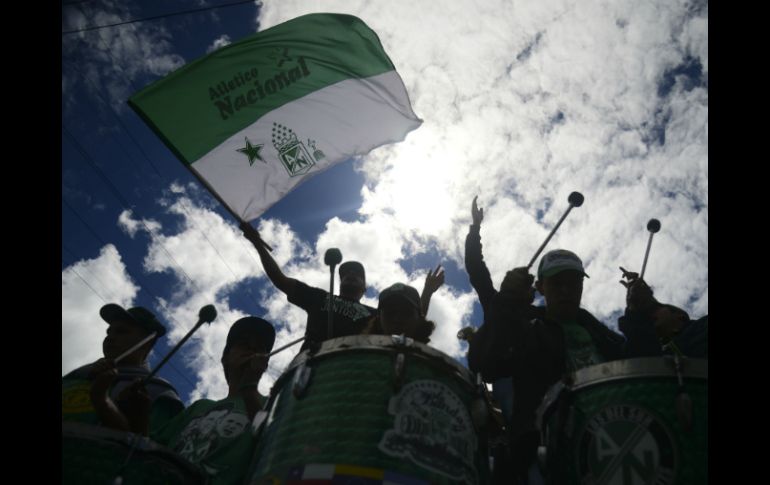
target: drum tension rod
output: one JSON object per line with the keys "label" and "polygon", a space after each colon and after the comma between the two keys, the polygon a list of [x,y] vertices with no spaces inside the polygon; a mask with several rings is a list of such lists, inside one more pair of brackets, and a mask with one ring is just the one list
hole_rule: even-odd
{"label": "drum tension rod", "polygon": [[675,369],[677,375],[678,385],[678,391],[675,401],[677,416],[685,432],[689,432],[692,430],[693,418],[693,406],[691,398],[685,389],[682,370],[682,361],[680,357],[677,353],[674,353],[673,357]]}
{"label": "drum tension rod", "polygon": [[398,353],[395,358],[394,363],[394,375],[393,386],[395,391],[399,391],[403,385],[404,380],[405,376],[405,357],[404,353]]}
{"label": "drum tension rod", "polygon": [[309,384],[312,373],[312,368],[304,361],[297,369],[294,376],[292,388],[292,393],[296,399],[301,399],[304,395],[306,389]]}

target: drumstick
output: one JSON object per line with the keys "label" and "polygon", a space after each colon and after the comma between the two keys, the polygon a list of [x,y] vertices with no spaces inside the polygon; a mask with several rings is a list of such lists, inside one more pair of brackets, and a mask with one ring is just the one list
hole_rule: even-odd
{"label": "drumstick", "polygon": [[275,350],[268,354],[260,353],[255,354],[255,356],[260,357],[270,357],[284,350],[289,347],[294,345],[304,340],[305,338],[306,337],[302,337],[285,345]]}
{"label": "drumstick", "polygon": [[157,332],[153,331],[153,332],[140,341],[115,359],[114,362],[116,364],[123,359],[134,352],[139,348],[148,342],[156,336]]}

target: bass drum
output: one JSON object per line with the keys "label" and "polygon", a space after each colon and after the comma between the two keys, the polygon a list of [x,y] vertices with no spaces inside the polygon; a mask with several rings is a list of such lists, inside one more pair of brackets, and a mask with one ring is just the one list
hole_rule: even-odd
{"label": "bass drum", "polygon": [[374,335],[357,335],[324,341],[315,354],[310,348],[297,355],[285,373],[276,381],[265,409],[254,419],[259,431],[257,449],[248,482],[254,484],[326,480],[330,483],[459,484],[487,483],[488,461],[484,440],[477,437],[477,427],[482,428],[489,417],[482,393],[468,370],[442,352],[408,338]]}
{"label": "bass drum", "polygon": [[83,485],[94,484],[103,485],[114,483],[115,478],[121,476],[123,485],[139,484],[176,485],[189,484],[193,485],[206,483],[207,479],[205,473],[170,450],[144,437],[131,433],[127,433],[87,424],[72,422],[62,422],[62,484]]}
{"label": "bass drum", "polygon": [[540,462],[548,484],[580,485],[599,484],[706,484],[708,474],[708,408],[707,404],[708,378],[708,361],[701,359],[656,357],[614,361],[578,370],[550,389],[538,411],[538,417],[543,445],[540,450]]}

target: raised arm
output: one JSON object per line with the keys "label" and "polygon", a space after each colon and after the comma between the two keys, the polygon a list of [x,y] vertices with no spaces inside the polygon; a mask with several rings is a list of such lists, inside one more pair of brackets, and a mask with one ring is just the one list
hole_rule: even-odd
{"label": "raised arm", "polygon": [[432,294],[436,291],[443,285],[445,276],[444,271],[441,267],[441,265],[438,265],[435,271],[429,270],[427,275],[425,281],[421,296],[421,309],[424,316],[427,315]]}
{"label": "raised arm", "polygon": [[678,336],[690,321],[689,316],[685,311],[675,306],[661,303],[655,299],[653,291],[637,273],[630,272],[621,267],[623,277],[629,281],[620,281],[627,289],[625,314],[619,318],[618,327],[627,339],[626,350],[626,357],[636,357],[662,355],[662,346]]}
{"label": "raised arm", "polygon": [[251,242],[258,252],[260,259],[267,276],[275,286],[277,288],[288,296],[292,294],[296,285],[297,280],[285,276],[270,253],[271,248],[264,242],[256,229],[247,222],[242,222],[240,228],[243,232],[245,238]]}
{"label": "raised arm", "polygon": [[486,310],[493,296],[496,294],[489,271],[483,259],[482,252],[482,245],[480,239],[480,225],[483,219],[483,209],[479,209],[477,205],[477,195],[473,200],[471,212],[472,214],[472,220],[466,240],[465,245],[465,265],[470,279],[470,283],[478,294],[482,309]]}

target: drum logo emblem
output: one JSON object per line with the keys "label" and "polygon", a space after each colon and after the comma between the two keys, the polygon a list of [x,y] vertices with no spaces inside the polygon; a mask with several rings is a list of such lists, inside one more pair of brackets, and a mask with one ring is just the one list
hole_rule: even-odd
{"label": "drum logo emblem", "polygon": [[648,411],[639,407],[627,405],[611,405],[602,409],[591,417],[581,434],[578,457],[578,468],[584,485],[602,484],[633,485],[669,485],[674,483],[676,463],[674,442],[670,431]]}
{"label": "drum logo emblem", "polygon": [[94,409],[90,397],[90,383],[86,382],[75,386],[71,386],[62,392],[62,414],[72,414],[94,412]]}
{"label": "drum logo emblem", "polygon": [[399,458],[404,458],[425,469],[465,483],[476,483],[478,479],[474,464],[477,442],[470,416],[465,405],[451,389],[440,382],[429,380],[418,380],[405,385],[398,394],[389,400],[388,412],[394,416],[394,429],[386,430],[379,444],[379,449],[387,455]]}

